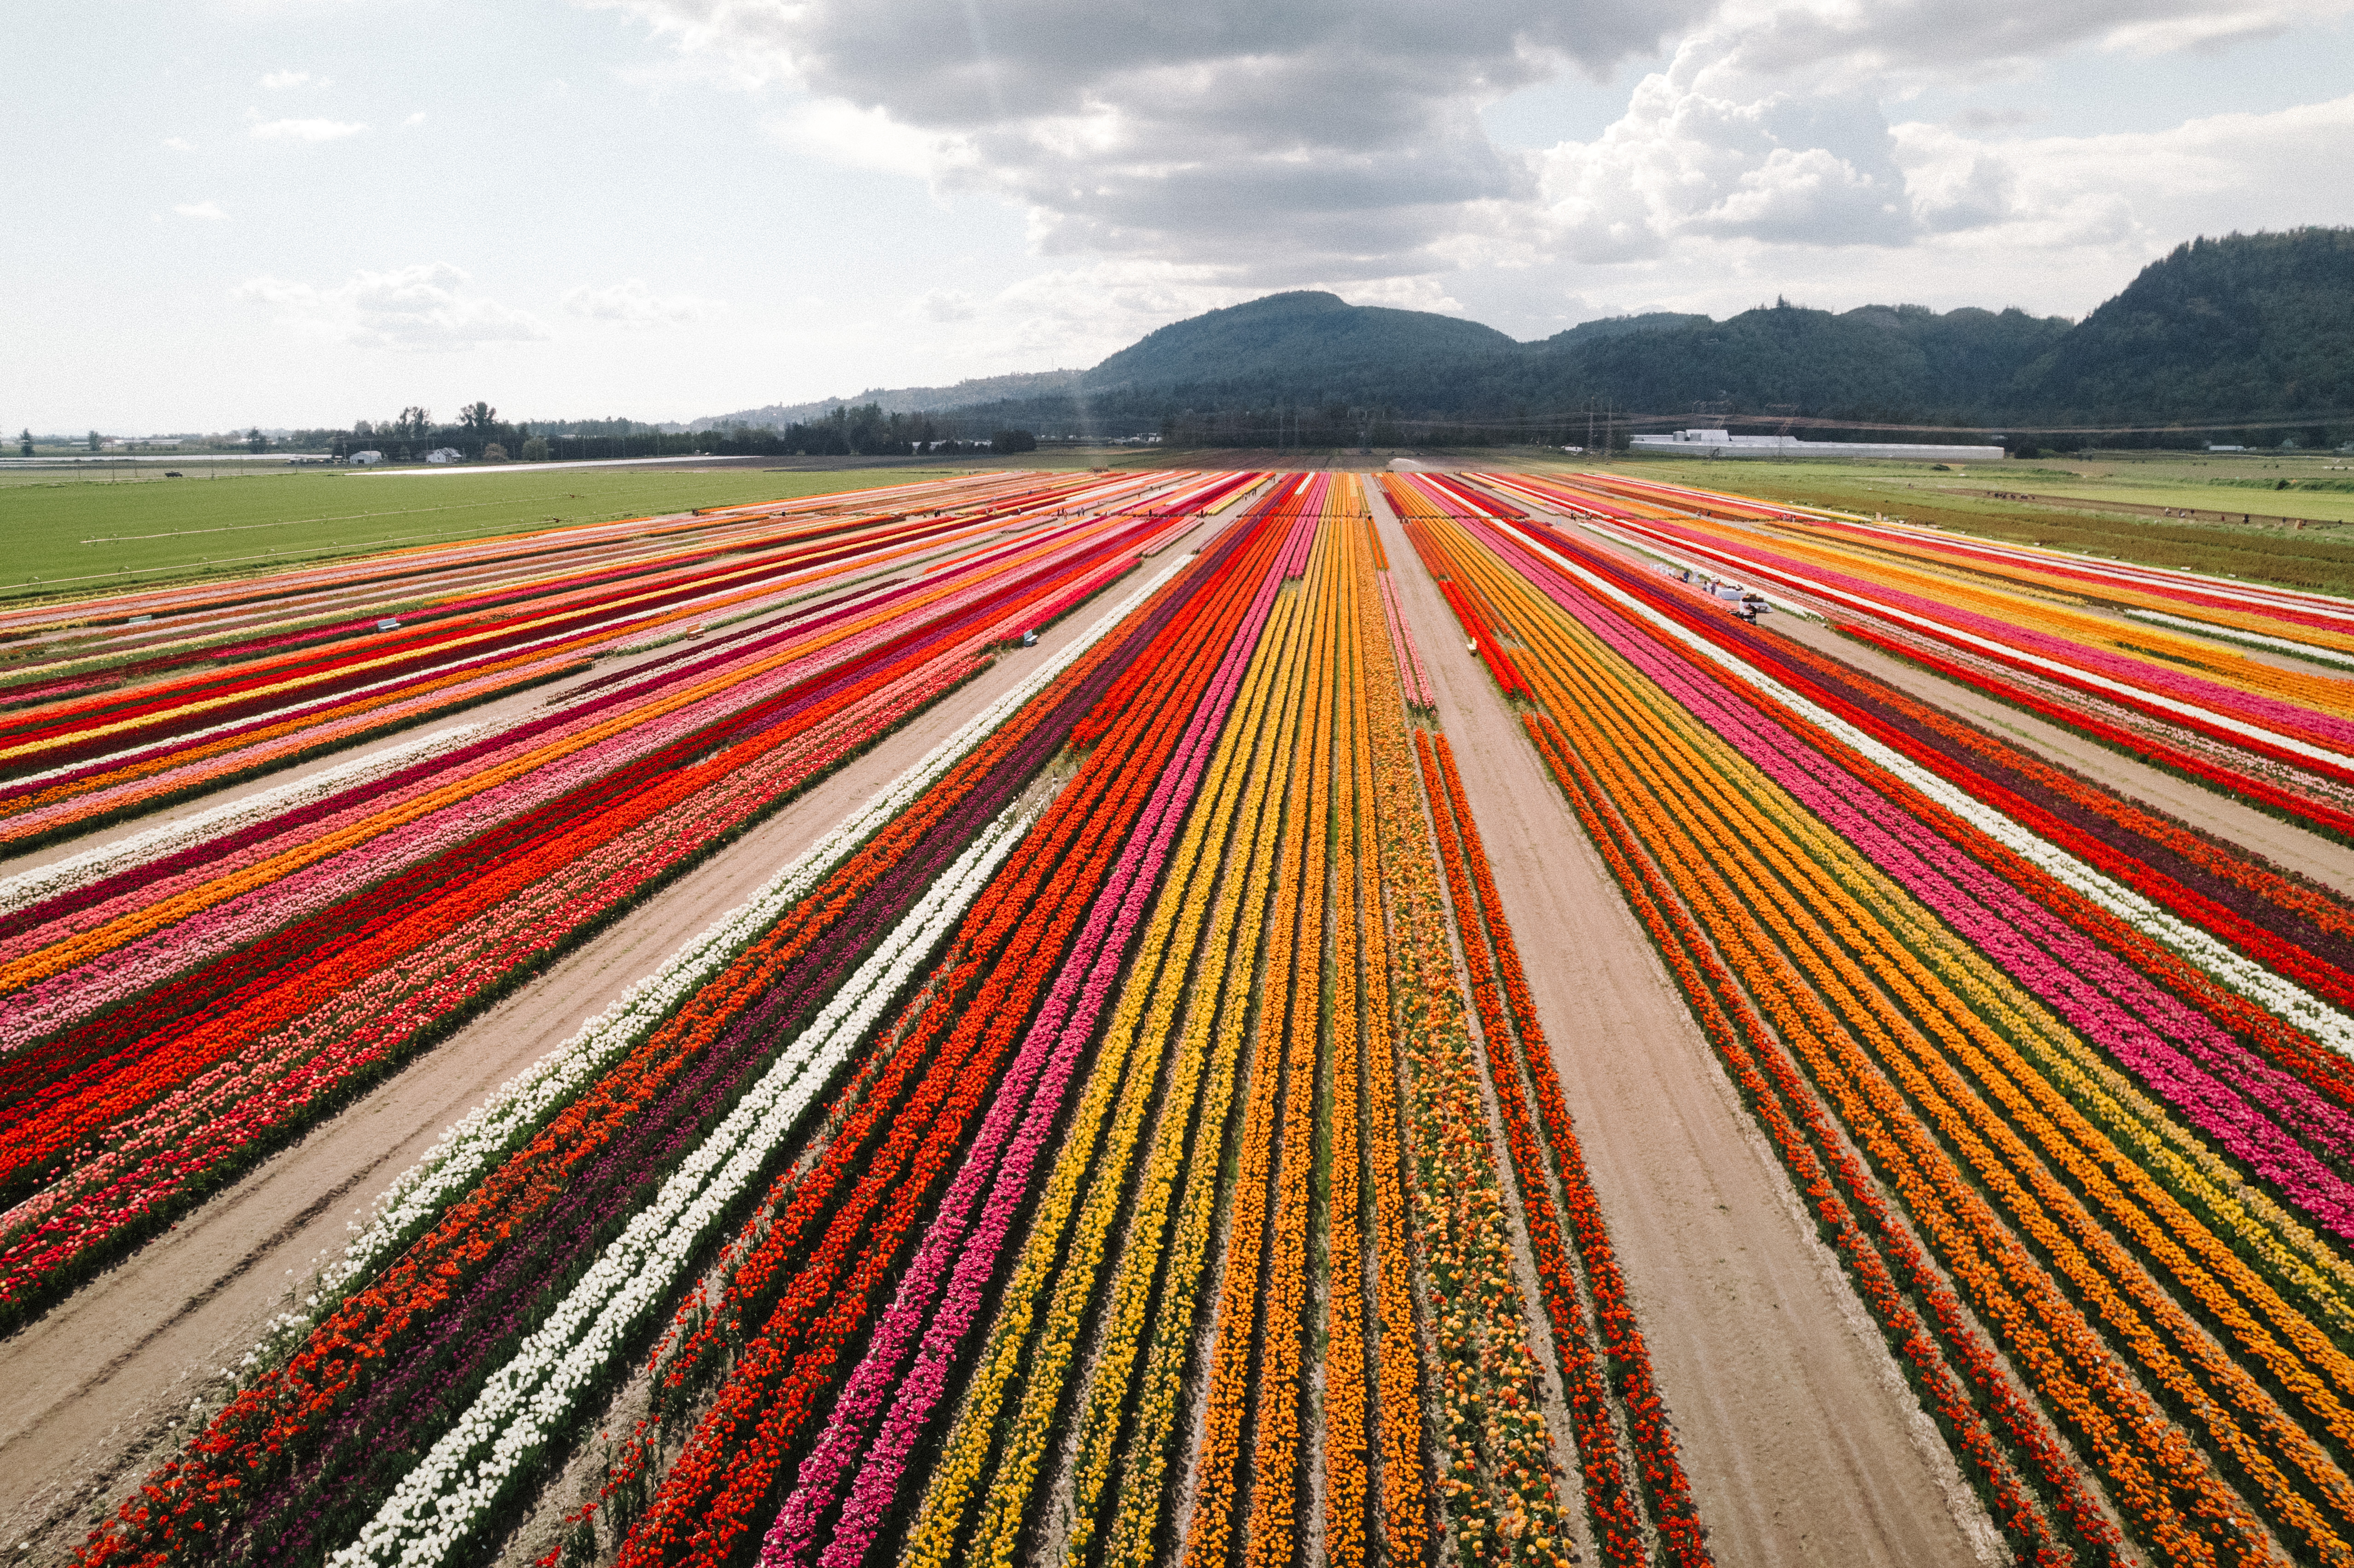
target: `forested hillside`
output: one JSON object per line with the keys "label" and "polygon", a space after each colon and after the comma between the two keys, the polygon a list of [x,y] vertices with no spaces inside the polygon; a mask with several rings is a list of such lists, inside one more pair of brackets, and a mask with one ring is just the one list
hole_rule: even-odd
{"label": "forested hillside", "polygon": [[2012,394],[2022,406],[2103,418],[2142,415],[2184,418],[2248,417],[2354,408],[2354,229],[2310,229],[2192,241],[2148,267],[2123,291],[2059,340],[2028,373]]}
{"label": "forested hillside", "polygon": [[[1591,409],[1648,417],[1654,427],[1680,418],[1769,418],[1934,425],[2207,424],[2309,417],[2304,438],[2342,440],[2354,405],[2354,230],[2315,228],[2190,241],[2150,266],[2080,324],[2014,307],[1936,312],[1915,304],[1870,305],[1835,313],[1782,301],[1725,319],[1666,313],[1595,321],[1525,344],[1482,324],[1431,313],[1351,305],[1328,291],[1285,292],[1171,323],[1082,373],[1058,372],[861,395],[885,410],[924,408],[950,426],[1123,435],[1161,429],[1176,440],[1317,441],[1447,420],[1544,436],[1575,429]],[[832,408],[830,401],[712,421],[779,426]]]}

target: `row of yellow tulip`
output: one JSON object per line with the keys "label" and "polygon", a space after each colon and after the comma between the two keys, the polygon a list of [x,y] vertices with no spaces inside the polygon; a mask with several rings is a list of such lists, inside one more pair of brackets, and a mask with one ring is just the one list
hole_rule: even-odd
{"label": "row of yellow tulip", "polygon": [[1279,839],[1282,803],[1288,794],[1300,690],[1299,653],[1306,633],[1297,595],[1278,607],[1270,688],[1251,708],[1251,770],[1213,908],[1209,957],[1197,978],[1172,1079],[1113,1277],[1094,1370],[1080,1398],[1074,1507],[1066,1535],[1066,1560],[1084,1563],[1099,1536],[1106,1563],[1138,1564],[1155,1561],[1158,1531],[1169,1512],[1165,1498],[1200,1303],[1214,1240],[1214,1224]]}
{"label": "row of yellow tulip", "polygon": [[1358,567],[1356,638],[1361,681],[1354,731],[1356,863],[1360,870],[1359,920],[1365,1063],[1363,1116],[1373,1268],[1373,1311],[1368,1327],[1379,1372],[1371,1380],[1378,1415],[1375,1448],[1379,1470],[1377,1514],[1389,1563],[1421,1562],[1429,1541],[1428,1490],[1423,1445],[1424,1378],[1416,1325],[1407,1237],[1408,1217],[1400,1101],[1399,1043],[1405,1033],[1396,1001],[1406,993],[1397,970],[1385,900],[1386,874],[1380,825],[1384,813],[1401,810],[1411,795],[1396,789],[1395,767],[1405,730],[1403,682],[1374,572],[1387,572],[1376,534],[1372,571]]}
{"label": "row of yellow tulip", "polygon": [[1488,1137],[1486,1110],[1413,751],[1394,683],[1373,705],[1373,756],[1385,890],[1391,920],[1393,988],[1399,1015],[1417,1260],[1430,1292],[1430,1325],[1438,1352],[1435,1392],[1440,1471],[1436,1485],[1449,1515],[1457,1557],[1466,1565],[1513,1563],[1565,1568],[1574,1550],[1554,1479],[1557,1467],[1541,1404],[1541,1374],[1528,1338],[1508,1218]]}
{"label": "row of yellow tulip", "polygon": [[[915,1565],[1012,1563],[1077,1352],[1080,1331],[1094,1297],[1178,1015],[1247,779],[1248,746],[1264,716],[1289,615],[1273,619],[1254,656],[1233,718],[1220,738],[1204,789],[1158,896],[1135,962],[1065,1137],[1027,1239],[900,1558]],[[1229,876],[1214,936],[1231,946],[1232,911],[1240,892]],[[1199,1079],[1200,1038],[1190,1038],[1193,1081]],[[1018,1405],[1008,1422],[1004,1405],[1018,1392]]]}
{"label": "row of yellow tulip", "polygon": [[1254,1030],[1247,1118],[1217,1313],[1206,1414],[1192,1474],[1196,1500],[1184,1535],[1186,1568],[1208,1568],[1226,1563],[1238,1531],[1246,1564],[1289,1547],[1295,1530],[1310,1168],[1316,1128],[1318,1033],[1325,895],[1324,853],[1330,807],[1333,564],[1331,530],[1320,529],[1299,595],[1310,602],[1304,691],[1271,912],[1263,987]]}
{"label": "row of yellow tulip", "polygon": [[[1453,565],[1517,607],[1529,650],[1520,662],[1545,707],[1606,780],[1619,810],[1649,822],[1643,841],[1920,1224],[2048,1404],[2092,1452],[2115,1499],[2160,1552],[2192,1559],[2260,1550],[2268,1527],[2325,1561],[2342,1558],[2350,1492],[2332,1450],[2345,1443],[2349,1363],[2305,1312],[2130,1161],[2036,1071],[2019,1044],[2065,1033],[2014,986],[1965,959],[1966,946],[1594,633],[1469,537],[1447,535]],[[2223,1478],[2228,1474],[2257,1502],[2262,1523]],[[1861,777],[1866,765],[1823,747]],[[2319,1430],[2310,1436],[2284,1399]]]}

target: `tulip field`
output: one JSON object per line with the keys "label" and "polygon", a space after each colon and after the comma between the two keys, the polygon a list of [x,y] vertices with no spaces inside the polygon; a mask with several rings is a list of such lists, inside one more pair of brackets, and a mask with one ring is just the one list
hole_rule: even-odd
{"label": "tulip field", "polygon": [[[2024,1561],[2346,1562],[2354,1535],[2349,1238],[2354,1238],[2349,912],[2342,898],[2086,782],[1807,645],[1727,613],[1724,583],[1825,614],[1843,630],[2328,829],[2354,685],[2335,673],[2349,612],[2324,599],[1976,545],[1916,530],[1607,479],[1388,480],[1405,526],[1620,886],[2015,1553]],[[2214,641],[2299,650],[2310,668],[2262,662]]]}
{"label": "tulip field", "polygon": [[[0,614],[0,1358],[101,1291],[160,1275],[174,1234],[287,1177],[304,1148],[368,1139],[385,1098],[525,1007],[575,958],[758,850],[750,891],[410,1156],[369,1175],[344,1243],[300,1276],[118,1484],[44,1550],[81,1563],[625,1564],[630,1568],[1246,1568],[1730,1563],[1853,1480],[1818,1466],[1759,1512],[1745,1499],[1772,1458],[1729,1448],[1724,1380],[1764,1379],[1773,1344],[1692,1348],[1656,1203],[1590,1107],[1614,1060],[1662,1052],[1702,1078],[1789,1223],[1768,1235],[1884,1379],[1850,1418],[1876,1464],[1946,1477],[1954,1552],[2044,1564],[2354,1563],[2354,902],[2331,880],[2241,848],[2194,808],[2226,801],[2334,853],[2354,839],[2354,609],[2335,600],[1600,472],[1429,472],[1012,471],[467,542]],[[1527,916],[1527,876],[1576,864],[1681,1029],[1635,1038],[1560,996],[1564,933]],[[2059,733],[2174,789],[2158,806],[2037,747]],[[773,853],[765,836],[813,800],[829,823]],[[1964,715],[1965,697],[2050,727],[2007,729]],[[1533,793],[1498,794],[1507,748]]]}

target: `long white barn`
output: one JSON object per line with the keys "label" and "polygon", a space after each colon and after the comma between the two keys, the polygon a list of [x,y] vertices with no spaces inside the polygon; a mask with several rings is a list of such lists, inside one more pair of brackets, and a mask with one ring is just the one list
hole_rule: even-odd
{"label": "long white barn", "polygon": [[1728,430],[1694,429],[1666,435],[1633,435],[1629,443],[1635,450],[1680,455],[1739,458],[1801,457],[1872,458],[1956,462],[1994,461],[2004,458],[2005,449],[1997,445],[1958,445],[1829,441],[1809,441],[1788,436],[1732,434]]}

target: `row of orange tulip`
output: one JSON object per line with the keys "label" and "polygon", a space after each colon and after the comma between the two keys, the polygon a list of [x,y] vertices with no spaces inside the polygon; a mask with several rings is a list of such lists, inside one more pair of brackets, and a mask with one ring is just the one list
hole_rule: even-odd
{"label": "row of orange tulip", "polygon": [[1410,783],[1402,789],[1396,768],[1405,754],[1405,710],[1400,698],[1405,677],[1380,598],[1388,579],[1385,559],[1376,553],[1373,573],[1358,567],[1356,637],[1361,697],[1353,711],[1356,860],[1362,880],[1359,922],[1365,1061],[1363,1117],[1373,1267],[1373,1315],[1367,1325],[1379,1372],[1371,1381],[1377,1419],[1373,1453],[1379,1466],[1379,1488],[1368,1483],[1389,1563],[1421,1562],[1429,1538],[1429,1496],[1422,1449],[1425,1386],[1414,1315],[1400,1099],[1400,1042],[1406,1034],[1397,1001],[1410,994],[1391,935],[1384,896],[1391,863],[1381,829],[1414,805]]}
{"label": "row of orange tulip", "polygon": [[1465,1020],[1461,988],[1410,739],[1396,696],[1384,693],[1373,734],[1384,884],[1390,905],[1393,983],[1400,1022],[1416,1250],[1431,1298],[1431,1325],[1438,1353],[1433,1394],[1441,1470],[1434,1484],[1448,1512],[1457,1557],[1469,1565],[1511,1563],[1565,1567],[1575,1551],[1554,1480],[1557,1467],[1543,1411],[1540,1365],[1531,1351],[1507,1213],[1485,1130],[1489,1121]]}
{"label": "row of orange tulip", "polygon": [[[2045,1120],[2055,1097],[2022,1087],[2034,1075],[1972,1007],[2007,989],[1988,975],[1959,989],[1923,962],[1938,934],[1928,920],[1900,918],[1905,902],[1871,876],[1835,838],[1563,615],[1545,620],[1529,592],[1522,621],[1533,646],[1525,659],[1548,709],[1623,773],[1613,793],[1657,813],[1647,842],[1756,997],[1891,1181],[2051,1404],[2094,1452],[2115,1497],[2166,1552],[2238,1551],[2264,1531],[2229,1485],[2140,1393],[2135,1376],[2152,1380],[2166,1405],[2206,1436],[2219,1463],[2243,1480],[2273,1521],[2324,1558],[2343,1552],[2346,1478],[2254,1376],[2222,1353],[2109,1227],[2136,1243],[2291,1396],[2332,1432],[2339,1425],[2335,1350],[2243,1269],[2228,1290],[2115,1184],[2097,1181],[2102,1165]],[[2084,1195],[2056,1181],[1972,1080],[2032,1133]],[[2284,1345],[2241,1304],[2248,1290],[2290,1340]],[[2155,1441],[2128,1441],[2115,1417],[2130,1411]],[[1462,549],[1458,561],[1489,573],[1485,552]],[[1508,591],[1511,573],[1492,567],[1491,591]],[[2209,1265],[2229,1251],[2205,1237]],[[2096,1139],[2088,1126],[2073,1125],[2076,1140]],[[2092,1314],[2080,1314],[2053,1271]]]}
{"label": "row of orange tulip", "polygon": [[[1671,968],[1699,1019],[1832,1241],[1866,1303],[1900,1352],[1903,1365],[2020,1557],[2042,1563],[2072,1561],[2068,1542],[2100,1562],[2112,1556],[2116,1532],[2080,1479],[2078,1466],[2040,1412],[2022,1401],[1994,1351],[1905,1228],[1886,1210],[1878,1183],[1863,1171],[1801,1075],[1744,993],[1596,769],[1608,758],[1607,744],[1584,726],[1585,709],[1572,706],[1559,722],[1550,714],[1524,715],[1524,724]],[[1427,550],[1440,544],[1427,535],[1416,542]],[[1927,1313],[1925,1325],[1907,1291]]]}
{"label": "row of orange tulip", "polygon": [[[1197,1321],[1214,1241],[1214,1223],[1232,1136],[1233,1114],[1289,781],[1302,682],[1299,649],[1306,632],[1295,594],[1278,605],[1272,685],[1248,715],[1257,727],[1252,771],[1214,916],[1212,952],[1189,1016],[1172,1105],[1183,1105],[1198,1093],[1199,1109],[1191,1128],[1182,1113],[1164,1116],[1113,1282],[1101,1351],[1080,1405],[1078,1451],[1066,1559],[1080,1563],[1099,1538],[1107,1563],[1135,1564],[1155,1562],[1182,1398],[1196,1345]],[[1125,1417],[1133,1393],[1134,1422]]]}
{"label": "row of orange tulip", "polygon": [[[1213,891],[1248,779],[1246,739],[1254,736],[1264,712],[1285,624],[1274,620],[1261,638],[1234,716],[1221,737],[1203,792],[1151,914],[1142,943],[1060,1150],[1026,1243],[900,1556],[904,1563],[944,1566],[957,1561],[1002,1565],[1013,1563],[1076,1357],[1080,1332],[1095,1297],[1161,1071],[1207,922],[1212,927],[1214,963],[1231,947],[1232,906],[1240,899],[1234,877],[1219,893],[1222,919],[1208,922]],[[1180,1045],[1191,1057],[1177,1072],[1197,1085],[1206,1027]]]}
{"label": "row of orange tulip", "polygon": [[[1611,1403],[1561,1234],[1564,1213],[1593,1303],[1602,1347],[1617,1371],[1626,1424],[1653,1523],[1673,1563],[1690,1564],[1712,1562],[1669,1418],[1563,1097],[1559,1079],[1447,740],[1418,737],[1426,791],[1430,800],[1511,1155],[1579,1440],[1588,1502],[1608,1555],[1638,1563],[1649,1560],[1619,1456]],[[1523,1074],[1540,1116],[1532,1118],[1522,1091]]]}
{"label": "row of orange tulip", "polygon": [[[2115,1150],[2048,1088],[1977,1009],[1998,1010],[2012,999],[1999,978],[1954,964],[1961,944],[1921,921],[1900,899],[1882,898],[1840,838],[1769,790],[1755,793],[1781,836],[1757,840],[1746,821],[1729,832],[1755,846],[1791,842],[1781,881],[1805,907],[1824,910],[1870,974],[1858,990],[1877,981],[1925,1031],[1893,1032],[1906,1051],[1878,1055],[1907,1087],[1914,1105],[1944,1128],[1948,1148],[2005,1199],[2023,1234],[2036,1238],[2056,1223],[2067,1238],[2042,1250],[2087,1300],[2099,1301],[2123,1343],[2143,1342],[2137,1358],[2185,1369],[2164,1382],[2185,1388],[2178,1413],[2199,1410],[2211,1396],[2234,1407],[2271,1451],[2253,1474],[2279,1463],[2301,1473],[2319,1495],[2347,1499],[2347,1479],[2283,1413],[2274,1393],[2287,1398],[2342,1444],[2349,1426],[2342,1392],[2354,1387],[2354,1365],[2300,1311],[2238,1260],[2229,1246],[2136,1171],[2112,1181],[2102,1173],[2117,1161]],[[2203,1319],[2267,1374],[2269,1393],[2212,1344],[2153,1274],[2164,1275]],[[2045,1156],[2074,1180],[2073,1192],[2055,1181],[2010,1124],[2034,1134]],[[1869,764],[1825,740],[1818,743],[1858,777],[1871,777]],[[2296,1518],[2304,1511],[2275,1481],[2262,1481]],[[1939,821],[1940,831],[1966,842],[1962,825]],[[2230,1449],[2240,1442],[2228,1423],[2218,1440]],[[1925,802],[1916,803],[1925,818],[1939,815]]]}
{"label": "row of orange tulip", "polygon": [[1299,1481],[1310,1171],[1318,1120],[1317,1058],[1325,904],[1325,830],[1329,821],[1333,588],[1330,531],[1320,528],[1299,594],[1310,601],[1303,693],[1267,946],[1265,977],[1251,1047],[1251,1077],[1241,1168],[1235,1193],[1203,1435],[1193,1469],[1195,1500],[1184,1538],[1186,1568],[1211,1568],[1227,1562],[1238,1534],[1246,1563],[1256,1564],[1280,1544],[1288,1553]]}

